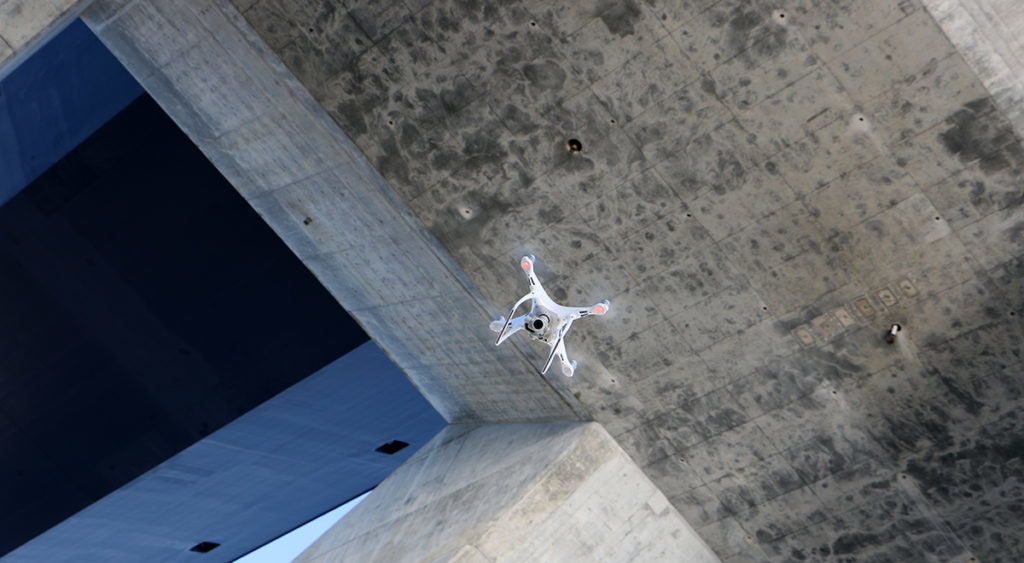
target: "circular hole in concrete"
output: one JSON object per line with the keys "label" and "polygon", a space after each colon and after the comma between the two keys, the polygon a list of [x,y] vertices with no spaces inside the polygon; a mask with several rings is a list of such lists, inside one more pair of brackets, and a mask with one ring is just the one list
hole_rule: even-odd
{"label": "circular hole in concrete", "polygon": [[940,221],[942,219],[938,216],[937,216],[933,219],[936,221]]}
{"label": "circular hole in concrete", "polygon": [[609,120],[610,124],[615,124],[616,122],[616,120],[614,118]]}
{"label": "circular hole in concrete", "polygon": [[767,306],[763,306],[761,307],[763,311],[768,311],[768,307]]}
{"label": "circular hole in concrete", "polygon": [[578,153],[582,151],[582,143],[577,139],[569,139],[567,142],[567,147],[570,152],[574,153]]}
{"label": "circular hole in concrete", "polygon": [[308,216],[306,216],[303,221],[303,224],[308,226],[308,225],[312,223],[313,219]]}
{"label": "circular hole in concrete", "polygon": [[387,122],[389,126],[394,126],[394,121],[392,120],[388,120],[388,122]]}
{"label": "circular hole in concrete", "polygon": [[778,17],[780,18],[778,19],[783,19],[785,18],[785,14],[783,13],[779,13]]}
{"label": "circular hole in concrete", "polygon": [[860,122],[864,122],[864,117],[859,117],[858,120]]}
{"label": "circular hole in concrete", "polygon": [[831,392],[833,395],[837,395],[838,394],[837,390],[833,390]]}
{"label": "circular hole in concrete", "polygon": [[905,480],[909,477],[905,474],[901,474],[900,477],[901,479]]}
{"label": "circular hole in concrete", "polygon": [[617,381],[614,379],[609,380],[614,384]]}
{"label": "circular hole in concrete", "polygon": [[1009,316],[1015,316],[1016,314],[1016,312],[1014,311],[1010,311],[1009,314]]}
{"label": "circular hole in concrete", "polygon": [[753,538],[753,537],[748,535],[745,539],[749,542],[752,542]]}
{"label": "circular hole in concrete", "polygon": [[531,21],[529,25],[531,26],[529,27],[536,27],[537,25],[538,24],[534,21]]}
{"label": "circular hole in concrete", "polygon": [[688,213],[690,212],[686,213],[685,215],[687,218],[691,218],[693,217],[692,213]]}

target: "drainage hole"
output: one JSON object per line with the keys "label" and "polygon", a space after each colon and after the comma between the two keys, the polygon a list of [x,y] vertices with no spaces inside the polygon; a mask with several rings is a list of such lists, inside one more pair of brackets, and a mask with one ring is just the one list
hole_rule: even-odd
{"label": "drainage hole", "polygon": [[531,21],[529,25],[531,26],[529,27],[536,27],[537,25],[538,24],[534,21]]}
{"label": "drainage hole", "polygon": [[940,221],[942,219],[938,216],[937,216],[933,219],[936,221]]}
{"label": "drainage hole", "polygon": [[573,153],[577,153],[582,151],[582,143],[577,139],[569,139],[567,142],[567,147],[569,151]]}

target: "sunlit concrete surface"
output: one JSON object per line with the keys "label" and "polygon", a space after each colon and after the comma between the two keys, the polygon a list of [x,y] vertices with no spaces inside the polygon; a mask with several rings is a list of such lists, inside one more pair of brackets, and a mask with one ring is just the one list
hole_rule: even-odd
{"label": "sunlit concrete surface", "polygon": [[549,424],[450,425],[378,487],[370,497],[302,554],[298,561],[312,563],[351,561],[458,561],[462,562],[533,561],[687,561],[695,563],[718,561],[666,498],[597,423],[553,423]]}

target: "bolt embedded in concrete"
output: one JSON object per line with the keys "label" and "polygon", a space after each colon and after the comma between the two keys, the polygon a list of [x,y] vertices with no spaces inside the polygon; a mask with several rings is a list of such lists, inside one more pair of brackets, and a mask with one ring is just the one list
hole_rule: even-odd
{"label": "bolt embedded in concrete", "polygon": [[895,343],[897,335],[902,329],[901,325],[894,323],[890,328],[886,335],[886,341],[890,344]]}

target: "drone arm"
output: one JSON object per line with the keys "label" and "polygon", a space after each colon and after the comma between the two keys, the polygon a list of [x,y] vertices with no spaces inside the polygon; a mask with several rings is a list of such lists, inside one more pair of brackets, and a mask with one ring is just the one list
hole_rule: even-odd
{"label": "drone arm", "polygon": [[600,316],[606,314],[610,308],[610,304],[607,299],[602,301],[590,307],[582,308],[577,308],[572,312],[571,317],[573,320],[592,315]]}

